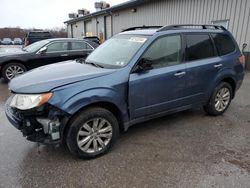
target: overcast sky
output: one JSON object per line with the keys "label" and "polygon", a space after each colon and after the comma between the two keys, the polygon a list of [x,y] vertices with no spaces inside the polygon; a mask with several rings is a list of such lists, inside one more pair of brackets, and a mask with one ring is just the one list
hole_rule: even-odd
{"label": "overcast sky", "polygon": [[[0,8],[1,6],[0,15],[0,28],[5,27],[14,27],[18,26],[24,28],[30,28],[47,29],[51,28],[64,26],[63,22],[68,20],[68,13],[77,12],[78,9],[85,8],[91,11],[91,12],[95,11],[94,2],[98,1],[100,0],[0,0]],[[110,6],[124,2],[129,0],[105,0],[112,5]]]}

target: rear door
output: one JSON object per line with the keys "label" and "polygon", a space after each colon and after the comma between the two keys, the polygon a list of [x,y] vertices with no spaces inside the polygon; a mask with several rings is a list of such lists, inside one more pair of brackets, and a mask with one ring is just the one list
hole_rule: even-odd
{"label": "rear door", "polygon": [[185,64],[182,63],[182,42],[180,35],[169,35],[160,38],[155,41],[146,51],[142,57],[142,58],[150,60],[152,63],[152,70],[147,71],[143,72],[134,72],[130,74],[129,85],[129,106],[131,115],[131,119],[135,119],[144,116],[158,113],[182,106],[184,94],[183,92],[185,88],[185,74],[186,69]]}
{"label": "rear door", "polygon": [[186,86],[185,93],[187,97],[187,103],[192,104],[199,103],[205,99],[208,89],[212,83],[214,79],[222,67],[221,60],[218,56],[213,41],[208,33],[192,33],[188,34],[185,34],[185,38],[186,48],[185,52],[186,70],[187,74],[186,75],[187,82]]}
{"label": "rear door", "polygon": [[94,48],[86,42],[84,41],[73,41],[75,42],[70,42],[70,49],[69,54],[72,59],[85,58],[92,52]]}

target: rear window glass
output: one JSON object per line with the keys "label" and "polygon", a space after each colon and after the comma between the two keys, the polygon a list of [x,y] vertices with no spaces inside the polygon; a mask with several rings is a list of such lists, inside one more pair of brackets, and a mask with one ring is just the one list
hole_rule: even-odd
{"label": "rear window glass", "polygon": [[83,42],[71,42],[72,50],[83,50],[92,49],[87,43]]}
{"label": "rear window glass", "polygon": [[234,51],[235,51],[236,48],[234,43],[231,38],[227,35],[223,34],[212,34],[216,47],[220,56],[222,56],[230,53]]}
{"label": "rear window glass", "polygon": [[214,47],[212,42],[208,34],[189,34],[191,35],[186,35],[186,59],[187,61],[191,61],[213,57],[215,56],[214,51]]}
{"label": "rear window glass", "polygon": [[47,46],[47,52],[58,52],[67,51],[68,49],[68,43],[66,42],[56,42],[54,43],[53,43]]}
{"label": "rear window glass", "polygon": [[28,36],[31,37],[49,37],[52,35],[48,32],[30,32]]}

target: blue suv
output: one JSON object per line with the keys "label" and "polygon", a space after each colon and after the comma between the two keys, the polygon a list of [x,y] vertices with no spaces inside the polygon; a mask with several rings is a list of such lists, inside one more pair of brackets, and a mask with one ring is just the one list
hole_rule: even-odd
{"label": "blue suv", "polygon": [[71,153],[83,158],[91,158],[99,156],[107,152],[115,142],[120,132],[128,129],[131,125],[157,117],[199,106],[203,106],[207,113],[214,116],[224,114],[242,83],[244,76],[244,59],[238,46],[229,31],[221,26],[207,25],[173,25],[159,28],[151,27],[135,28],[129,29],[115,36],[100,46],[84,60],[69,61],[42,67],[32,70],[12,80],[9,85],[12,94],[6,104],[6,114],[9,120],[28,140],[46,144],[66,143]]}

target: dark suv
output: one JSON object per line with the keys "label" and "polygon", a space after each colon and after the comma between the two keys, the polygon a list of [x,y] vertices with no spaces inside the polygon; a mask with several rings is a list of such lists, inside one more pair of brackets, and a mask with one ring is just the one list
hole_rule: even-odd
{"label": "dark suv", "polygon": [[25,47],[33,43],[43,40],[52,38],[52,36],[50,32],[46,31],[31,31],[27,33],[24,40],[24,47]]}
{"label": "dark suv", "polygon": [[174,25],[160,28],[136,30],[123,32],[115,36],[101,45],[83,61],[70,62],[62,64],[56,64],[39,68],[13,79],[9,85],[12,95],[6,103],[6,113],[9,120],[28,140],[43,143],[63,143],[63,139],[72,153],[85,158],[96,157],[108,151],[118,137],[120,131],[127,130],[131,125],[157,117],[199,106],[203,106],[207,113],[214,116],[221,115],[226,111],[240,86],[244,78],[243,57],[235,41],[229,31],[220,26],[200,25]]}

